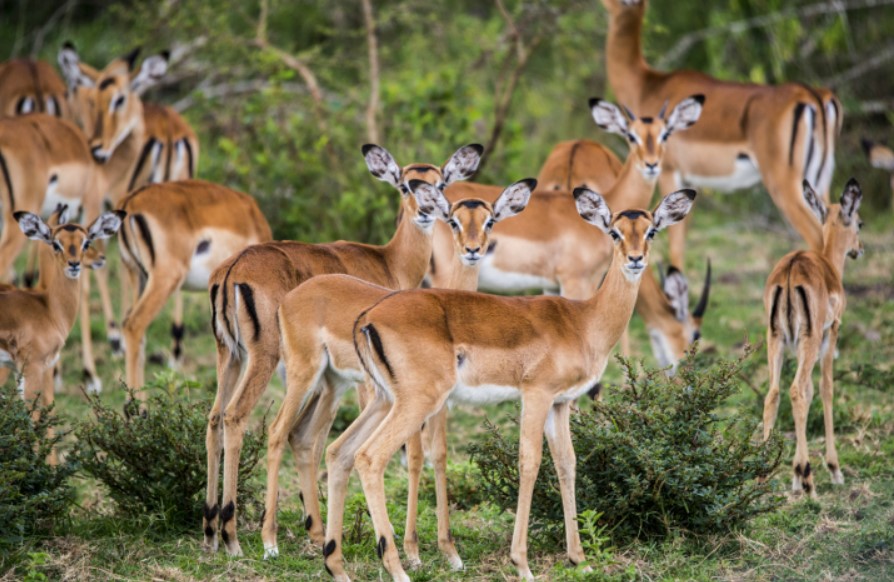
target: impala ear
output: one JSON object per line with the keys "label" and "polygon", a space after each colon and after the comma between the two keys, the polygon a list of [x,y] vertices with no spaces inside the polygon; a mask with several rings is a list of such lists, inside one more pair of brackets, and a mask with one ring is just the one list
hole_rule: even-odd
{"label": "impala ear", "polygon": [[445,185],[456,181],[469,179],[476,172],[484,152],[484,147],[479,144],[469,144],[458,149],[444,165],[442,168],[442,173]]}
{"label": "impala ear", "polygon": [[400,189],[400,182],[401,170],[391,154],[383,147],[373,144],[365,144],[361,149],[363,155],[370,173],[376,178],[390,184],[396,188]]}
{"label": "impala ear", "polygon": [[110,212],[106,212],[99,216],[87,229],[87,233],[90,240],[105,239],[110,237],[117,233],[126,214],[122,209]]}
{"label": "impala ear", "polygon": [[847,183],[841,197],[841,214],[844,221],[845,225],[849,225],[858,211],[862,201],[862,191],[857,181],[852,177]]}
{"label": "impala ear", "polygon": [[628,137],[628,122],[627,118],[616,105],[599,98],[591,98],[589,102],[592,116],[597,126],[606,131]]}
{"label": "impala ear", "polygon": [[653,228],[658,231],[683,220],[692,209],[696,195],[695,190],[689,189],[682,189],[667,195],[659,204],[653,212]]}
{"label": "impala ear", "polygon": [[60,68],[69,88],[72,89],[79,86],[93,87],[95,84],[95,79],[91,76],[85,73],[85,67],[80,63],[79,56],[75,47],[70,41],[66,41],[63,46],[58,55],[58,61]]}
{"label": "impala ear", "polygon": [[449,218],[450,205],[440,188],[422,180],[412,180],[408,183],[410,189],[416,199],[420,213],[428,215],[445,222]]}
{"label": "impala ear", "polygon": [[47,243],[52,243],[52,231],[48,225],[37,215],[31,212],[19,211],[12,214],[18,223],[20,228],[27,238]]}
{"label": "impala ear", "polygon": [[67,204],[59,203],[47,222],[49,226],[53,227],[68,223],[69,219],[69,207]]}
{"label": "impala ear", "polygon": [[663,290],[675,314],[675,318],[679,321],[685,321],[688,313],[689,297],[689,291],[688,282],[683,273],[673,266],[670,266],[663,281]]}
{"label": "impala ear", "polygon": [[681,101],[671,112],[666,121],[667,135],[669,135],[675,131],[684,130],[689,128],[698,121],[703,109],[705,99],[704,95],[698,94],[687,98]]}
{"label": "impala ear", "polygon": [[585,187],[576,187],[573,192],[576,206],[579,213],[583,219],[606,233],[610,232],[610,227],[612,219],[612,214],[605,201],[601,195]]}
{"label": "impala ear", "polygon": [[498,222],[518,214],[524,210],[529,202],[532,191],[536,188],[537,183],[536,179],[528,178],[512,184],[506,188],[495,202],[493,206],[494,212],[494,221]]}
{"label": "impala ear", "polygon": [[821,224],[825,223],[827,216],[827,209],[823,202],[810,185],[808,181],[804,180],[802,184],[804,200]]}
{"label": "impala ear", "polygon": [[169,56],[169,51],[164,51],[158,55],[154,55],[149,57],[144,60],[137,74],[131,79],[130,86],[131,91],[139,94],[158,82],[167,72]]}

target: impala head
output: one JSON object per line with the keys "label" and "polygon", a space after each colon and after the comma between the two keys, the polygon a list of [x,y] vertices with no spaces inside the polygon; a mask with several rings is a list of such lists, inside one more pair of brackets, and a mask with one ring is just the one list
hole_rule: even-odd
{"label": "impala head", "polygon": [[613,215],[601,195],[584,187],[577,187],[573,193],[578,211],[583,218],[610,236],[614,243],[613,265],[616,260],[627,278],[632,281],[639,279],[648,264],[648,256],[652,241],[656,233],[671,225],[681,221],[691,210],[696,194],[694,190],[688,189],[680,190],[666,195],[652,213],[644,210],[625,210]]}
{"label": "impala head", "polygon": [[863,255],[864,248],[859,236],[863,223],[859,216],[858,211],[862,201],[862,191],[857,181],[852,177],[845,186],[839,203],[826,206],[807,181],[803,181],[803,192],[805,201],[823,226],[823,240],[826,247],[833,245],[836,250],[844,253],[852,259],[856,259]]}
{"label": "impala head", "polygon": [[[522,212],[526,207],[537,184],[536,180],[529,178],[512,184],[506,188],[492,205],[484,200],[476,199],[464,199],[451,204],[442,204],[435,207],[436,217],[445,222],[452,230],[455,250],[465,266],[476,266],[485,255],[489,246],[491,230],[496,223]],[[421,190],[428,190],[428,196],[446,201],[443,196],[436,197],[437,188],[425,182],[413,179],[410,183],[411,192],[418,196]]]}
{"label": "impala head", "polygon": [[595,123],[603,130],[623,136],[628,142],[630,149],[628,156],[632,156],[637,168],[647,180],[656,180],[660,174],[667,141],[673,133],[691,127],[700,117],[705,99],[703,95],[694,95],[679,102],[667,116],[667,102],[663,107],[657,118],[649,117],[638,118],[625,107],[623,111],[614,104],[598,98],[590,98],[590,108]]}
{"label": "impala head", "polygon": [[[95,261],[89,251],[94,241],[108,238],[114,235],[120,227],[125,213],[120,211],[106,212],[96,219],[87,229],[77,224],[64,224],[53,226],[46,224],[38,215],[28,212],[20,211],[13,214],[26,237],[46,243],[52,247],[55,259],[68,279],[79,279],[82,261],[93,267]],[[62,210],[55,219],[64,222],[66,212]]]}
{"label": "impala head", "polygon": [[[392,185],[401,193],[403,202],[401,212],[412,212],[414,222],[423,228],[432,228],[436,218],[445,207],[449,210],[449,204],[443,194],[446,187],[453,182],[467,179],[475,173],[480,162],[484,147],[478,144],[464,145],[452,155],[442,167],[430,164],[412,164],[401,168],[386,149],[373,144],[366,144],[361,148],[369,171],[376,178]],[[434,197],[428,189],[422,189],[418,195],[410,187],[410,181],[423,182],[433,186],[438,195]]]}
{"label": "impala head", "polygon": [[69,87],[69,101],[73,114],[87,135],[92,154],[98,163],[106,163],[115,150],[131,133],[138,124],[142,123],[143,109],[139,95],[163,76],[167,70],[169,54],[165,52],[146,58],[138,70],[133,70],[140,49],[135,49],[128,54],[112,61],[102,71],[98,71],[80,62],[78,54],[71,43],[66,43],[59,54],[59,63]]}

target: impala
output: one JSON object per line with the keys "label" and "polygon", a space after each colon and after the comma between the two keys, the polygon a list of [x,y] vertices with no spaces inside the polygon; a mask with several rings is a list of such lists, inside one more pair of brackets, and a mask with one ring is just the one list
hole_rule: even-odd
{"label": "impala", "polygon": [[[580,220],[568,191],[545,191],[541,189],[530,201],[529,210],[514,220],[495,226],[489,249],[480,268],[479,290],[503,293],[515,293],[530,289],[557,292],[569,299],[587,299],[595,292],[611,258],[611,243]],[[603,196],[613,208],[641,208],[649,205],[668,145],[699,119],[703,99],[697,95],[681,100],[669,113],[663,108],[658,117],[636,117],[601,99],[592,99],[590,105],[594,121],[603,130],[623,136],[631,149],[620,174]],[[687,285],[681,273],[672,274],[662,290],[652,273],[644,274],[637,309],[644,319],[650,335],[653,353],[661,366],[675,365],[691,342],[698,336],[701,319],[707,307],[710,279],[706,277],[701,299],[692,315],[684,309],[674,309],[672,305],[688,305]],[[433,287],[444,287],[450,276],[452,245],[447,228],[436,228],[435,243],[430,280]],[[454,201],[464,197],[495,198],[494,187],[471,184],[458,184],[447,189],[447,199]],[[588,171],[580,176],[598,176],[596,171]],[[603,162],[606,171],[612,164]]]}
{"label": "impala", "polygon": [[[307,514],[305,525],[312,540],[322,546],[324,535],[317,491],[317,472],[323,447],[343,393],[365,377],[353,345],[353,325],[359,313],[394,291],[347,275],[319,275],[286,294],[279,309],[279,326],[282,332],[283,353],[287,374],[287,395],[269,431],[267,463],[268,469],[267,494],[262,533],[266,557],[278,556],[276,515],[278,492],[278,475],[283,449],[287,439],[293,449],[299,474],[302,498]],[[429,189],[428,196],[438,201],[437,216],[452,227],[456,267],[449,288],[473,291],[477,288],[478,269],[493,225],[523,211],[537,182],[528,178],[506,187],[493,205],[480,199],[464,199],[450,205],[434,186],[420,181],[411,181],[410,190]],[[449,534],[447,522],[446,469],[446,432],[438,430],[434,458],[439,525],[438,544],[455,569],[463,565]],[[410,561],[420,565],[416,531],[416,504],[423,459],[417,437],[408,448],[409,501],[404,547]],[[341,522],[341,511],[336,518],[331,512],[329,520]],[[446,428],[445,422],[438,422],[439,428]]]}
{"label": "impala", "polygon": [[[280,359],[280,333],[276,314],[283,297],[304,281],[318,274],[345,273],[391,289],[417,288],[424,276],[431,257],[432,228],[437,219],[442,189],[452,182],[470,177],[477,168],[484,148],[476,144],[461,147],[442,167],[429,164],[413,164],[400,168],[388,151],[379,146],[367,144],[361,149],[372,176],[388,183],[400,192],[402,200],[396,232],[389,243],[379,246],[341,241],[327,244],[311,244],[284,241],[250,247],[226,261],[212,275],[210,284],[213,324],[218,354],[217,365],[218,391],[210,413],[207,432],[208,484],[203,522],[206,547],[216,552],[218,523],[228,555],[241,555],[236,529],[236,490],[239,459],[247,417],[265,390]],[[433,198],[425,188],[410,193],[409,180],[418,179],[437,186],[438,196]],[[218,488],[222,437],[223,441],[224,477],[222,505],[218,505]]]}
{"label": "impala", "polygon": [[140,390],[144,384],[145,350],[145,332],[171,295],[183,288],[196,291],[206,290],[212,272],[229,257],[249,245],[271,240],[272,233],[255,200],[249,195],[203,180],[182,180],[145,186],[130,194],[119,206],[129,214],[119,235],[122,260],[136,297],[123,322],[127,386]]}
{"label": "impala", "polygon": [[882,144],[873,142],[864,138],[861,142],[871,166],[884,170],[890,173],[892,200],[892,207],[894,207],[894,152],[888,147]]}
{"label": "impala", "polygon": [[847,256],[855,259],[863,254],[863,246],[859,234],[862,224],[858,212],[862,199],[862,191],[853,177],[845,187],[839,204],[826,206],[806,180],[803,185],[804,200],[823,226],[823,252],[797,251],[789,253],[778,262],[768,278],[764,293],[764,303],[768,318],[767,345],[770,385],[765,401],[763,416],[765,441],[769,437],[776,419],[780,396],[779,384],[785,346],[797,354],[798,367],[790,392],[795,427],[796,445],[793,467],[792,489],[796,492],[804,490],[812,497],[816,496],[812,469],[809,460],[806,430],[808,411],[813,398],[812,373],[817,359],[821,360],[821,393],[824,416],[826,453],[825,462],[833,483],[844,484],[835,444],[833,420],[833,366],[839,330],[846,302],[842,278]]}
{"label": "impala", "polygon": [[[0,362],[11,362],[21,371],[26,401],[40,397],[46,406],[54,401],[53,368],[77,316],[81,285],[79,280],[82,262],[86,260],[93,262],[88,255],[94,242],[113,236],[120,226],[124,213],[120,211],[103,213],[87,228],[74,224],[65,224],[49,227],[37,214],[18,210],[14,215],[21,230],[26,237],[43,243],[39,257],[41,273],[40,288],[30,290],[5,287],[0,290]],[[0,367],[0,382],[4,381],[8,371]]]}
{"label": "impala", "polygon": [[[139,49],[112,61],[101,71],[82,63],[74,45],[66,42],[59,54],[59,64],[68,83],[68,98],[73,117],[87,136],[93,157],[103,168],[109,180],[104,197],[116,208],[127,193],[146,184],[195,178],[200,145],[194,132],[187,122],[172,108],[142,102],[140,95],[164,76],[168,65],[168,52],[145,58],[138,70],[135,66]],[[176,367],[182,353],[183,326],[182,319],[182,297],[178,291],[175,296],[175,306],[171,333],[173,337],[172,364]],[[114,352],[120,350],[120,336],[109,299],[100,281],[108,336]]]}
{"label": "impala", "polygon": [[537,178],[540,191],[555,191],[559,190],[570,192],[574,187],[583,186],[598,192],[607,191],[615,182],[623,166],[613,152],[603,145],[592,140],[580,139],[561,142],[553,148],[543,165]]}
{"label": "impala", "polygon": [[[361,315],[355,324],[354,341],[360,360],[376,385],[376,397],[326,452],[330,482],[341,486],[329,494],[330,508],[344,505],[345,483],[352,467],[357,469],[372,518],[379,555],[393,580],[408,580],[394,545],[385,502],[383,474],[389,458],[449,399],[479,404],[521,397],[522,405],[520,432],[520,486],[511,556],[521,578],[534,579],[527,563],[527,532],[532,491],[539,468],[544,429],[559,478],[564,511],[568,557],[576,565],[585,560],[577,528],[574,488],[575,462],[569,423],[571,404],[601,378],[611,351],[629,322],[653,237],[659,231],[683,219],[691,208],[696,192],[687,189],[667,195],[653,212],[629,209],[613,215],[601,196],[582,187],[573,193],[581,217],[614,239],[612,262],[601,288],[584,302],[551,296],[528,297],[502,297],[468,292],[428,289],[391,294]],[[339,528],[330,520],[327,524],[326,565],[339,581],[348,579],[343,570]]]}
{"label": "impala", "polygon": [[65,94],[65,84],[49,63],[40,60],[22,59],[15,59],[0,63],[0,116],[22,115],[35,112],[39,112],[63,118],[69,117]]}
{"label": "impala", "polygon": [[[786,219],[814,251],[822,248],[821,227],[803,201],[800,190],[801,181],[808,180],[827,198],[833,172],[835,139],[842,123],[842,107],[833,93],[796,83],[787,83],[775,86],[721,81],[699,72],[688,70],[664,72],[652,69],[643,58],[641,44],[642,24],[646,6],[645,0],[602,0],[609,14],[606,60],[608,81],[617,99],[637,110],[657,109],[666,100],[675,101],[695,93],[704,94],[708,101],[698,127],[670,144],[659,183],[660,192],[665,193],[685,185],[706,187],[725,191],[746,188],[762,182]],[[670,262],[682,269],[685,240],[684,224],[670,231]]]}

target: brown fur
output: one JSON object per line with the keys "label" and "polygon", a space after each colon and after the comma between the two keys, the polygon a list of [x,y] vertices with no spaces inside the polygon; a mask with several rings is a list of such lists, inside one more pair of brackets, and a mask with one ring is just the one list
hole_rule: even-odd
{"label": "brown fur", "polygon": [[19,114],[18,108],[23,98],[33,99],[33,112],[45,113],[58,117],[69,118],[69,112],[65,94],[67,88],[58,74],[50,64],[40,60],[15,59],[0,63],[0,116],[13,116]]}

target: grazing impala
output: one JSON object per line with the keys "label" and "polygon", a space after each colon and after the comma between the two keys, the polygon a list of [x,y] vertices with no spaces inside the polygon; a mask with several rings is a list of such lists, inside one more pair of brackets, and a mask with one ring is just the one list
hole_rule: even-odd
{"label": "grazing impala", "polygon": [[864,138],[861,142],[871,166],[890,172],[891,192],[892,196],[891,203],[894,209],[894,152],[888,147],[882,144],[873,142]]}
{"label": "grazing impala", "polygon": [[[216,551],[218,519],[228,555],[242,555],[236,532],[236,493],[239,458],[248,415],[264,392],[281,357],[277,311],[284,295],[305,281],[318,274],[345,273],[391,289],[416,288],[422,280],[431,257],[432,230],[446,185],[470,177],[477,168],[484,148],[476,144],[461,147],[442,167],[429,164],[412,164],[401,168],[384,148],[367,144],[361,149],[372,176],[388,183],[400,192],[402,200],[396,233],[388,244],[379,246],[341,241],[328,244],[310,244],[295,242],[277,242],[250,247],[227,261],[213,273],[210,284],[213,324],[218,350],[218,392],[210,414],[207,432],[208,482],[203,524],[206,548]],[[414,178],[437,186],[437,197],[431,197],[429,189],[418,189],[414,195],[407,184]],[[218,480],[222,437],[223,441],[224,477],[222,505],[218,505]]]}
{"label": "grazing impala", "polygon": [[[278,494],[278,473],[284,446],[288,440],[294,452],[299,473],[301,493],[307,516],[305,525],[312,540],[322,546],[324,535],[317,491],[317,472],[323,447],[343,393],[365,377],[353,345],[353,325],[359,313],[394,291],[347,275],[320,275],[311,279],[286,295],[279,309],[279,326],[282,331],[283,355],[287,372],[287,395],[270,429],[267,460],[268,468],[267,494],[262,533],[266,557],[278,556],[276,514]],[[410,183],[410,189],[428,188],[430,196],[442,202],[435,211],[453,230],[456,269],[449,288],[473,291],[477,288],[478,269],[493,225],[523,211],[537,182],[528,178],[506,187],[493,205],[480,199],[464,199],[449,205],[431,184],[417,181]],[[449,534],[447,521],[446,470],[446,432],[438,430],[434,458],[439,525],[438,544],[455,569],[463,565]],[[409,482],[409,506],[404,542],[408,560],[420,564],[416,530],[416,500],[423,461],[418,438],[414,438],[408,454]],[[446,428],[444,408],[439,414],[438,426]]]}
{"label": "grazing impala", "polygon": [[[641,44],[642,23],[646,7],[646,0],[602,0],[609,14],[606,60],[608,81],[617,99],[636,110],[658,109],[667,99],[673,102],[695,93],[704,94],[707,99],[702,121],[692,130],[669,146],[658,188],[665,193],[685,185],[706,187],[724,191],[745,188],[762,182],[780,211],[814,251],[822,248],[821,227],[803,201],[799,185],[806,178],[827,198],[833,172],[835,139],[842,123],[842,107],[833,93],[796,83],[787,83],[776,86],[721,81],[699,72],[688,70],[665,72],[652,69],[643,58]],[[685,223],[670,231],[670,261],[682,269],[685,239]]]}
{"label": "grazing impala", "polygon": [[[387,515],[383,476],[389,459],[449,398],[478,404],[516,398],[522,399],[520,434],[520,488],[511,556],[521,578],[534,579],[527,564],[527,533],[532,492],[540,464],[544,431],[557,469],[563,503],[568,556],[574,565],[586,561],[577,531],[575,493],[575,461],[569,422],[572,402],[599,380],[608,362],[610,351],[628,325],[636,300],[640,278],[647,266],[650,246],[655,233],[683,219],[691,208],[696,193],[689,189],[668,195],[653,212],[629,209],[613,215],[601,196],[587,189],[576,189],[573,195],[582,218],[614,239],[612,263],[600,288],[590,299],[579,301],[556,297],[501,297],[476,293],[430,289],[407,291],[388,296],[360,316],[355,325],[354,342],[362,363],[376,384],[376,397],[326,452],[330,482],[340,486],[329,495],[330,512],[344,504],[346,478],[356,465],[372,518],[379,556],[394,580],[408,580],[392,540],[392,529]],[[337,580],[348,580],[343,568],[340,525],[329,517],[324,562]]]}
{"label": "grazing impala", "polygon": [[[533,288],[560,294],[569,299],[587,299],[595,292],[611,258],[611,243],[580,220],[568,191],[541,191],[532,196],[528,211],[514,220],[496,225],[490,247],[480,268],[479,288],[484,291],[515,293]],[[697,95],[681,100],[668,115],[664,109],[657,118],[647,117],[637,118],[600,99],[591,100],[591,111],[597,125],[604,130],[621,135],[627,140],[630,152],[619,176],[605,193],[605,199],[613,208],[641,208],[649,205],[661,168],[661,162],[669,144],[699,119],[703,99]],[[649,332],[654,353],[661,366],[675,365],[697,334],[707,303],[710,280],[706,278],[702,298],[693,314],[672,308],[674,304],[688,306],[687,286],[680,272],[667,277],[668,284],[662,289],[650,271],[643,278],[637,310],[643,317]],[[444,287],[450,276],[452,242],[446,228],[436,228],[435,243],[430,280],[433,287]],[[470,184],[457,184],[446,191],[450,201],[465,197],[494,198],[493,187]],[[581,175],[595,176],[597,172],[586,172]]]}
{"label": "grazing impala", "polygon": [[[168,53],[164,52],[144,59],[139,69],[134,69],[139,49],[112,61],[101,71],[82,63],[74,45],[66,42],[59,54],[59,63],[68,83],[68,97],[73,116],[88,138],[92,154],[108,176],[108,184],[104,197],[116,208],[127,193],[146,184],[194,178],[198,161],[199,143],[193,130],[185,120],[171,108],[142,102],[140,95],[163,77],[167,70]],[[176,294],[172,332],[173,339],[172,362],[176,366],[182,352],[183,327],[182,320],[182,297],[178,289]],[[120,349],[120,336],[108,297],[103,295],[103,305],[109,339],[115,352]]]}
{"label": "grazing impala", "polygon": [[53,116],[67,118],[69,114],[65,96],[66,89],[65,84],[50,64],[40,60],[22,59],[16,59],[0,63],[0,116],[22,115],[35,112],[45,113]]}
{"label": "grazing impala", "polygon": [[[79,280],[82,262],[93,260],[87,255],[96,241],[110,237],[119,229],[124,212],[104,213],[87,228],[74,224],[64,224],[50,227],[35,213],[17,211],[15,218],[26,237],[43,243],[39,257],[41,273],[40,288],[30,290],[5,287],[0,290],[0,362],[11,362],[21,371],[24,384],[24,397],[29,401],[40,396],[46,406],[54,401],[53,368],[77,316],[81,285]],[[0,368],[0,383],[6,379],[7,370]]]}
{"label": "grazing impala", "polygon": [[817,359],[821,360],[821,393],[825,424],[826,464],[834,484],[842,484],[843,480],[835,444],[833,420],[833,366],[840,324],[845,309],[846,299],[842,279],[847,256],[855,259],[863,254],[863,245],[858,236],[862,225],[858,212],[862,199],[862,191],[853,177],[846,185],[840,202],[827,207],[806,181],[802,184],[805,202],[823,226],[823,251],[793,251],[779,261],[769,276],[764,293],[764,303],[768,318],[767,344],[770,385],[765,401],[763,417],[765,441],[769,437],[777,416],[780,394],[779,384],[785,346],[797,353],[798,367],[790,392],[795,427],[796,443],[792,489],[796,492],[804,490],[812,497],[816,496],[813,473],[809,460],[806,430],[808,411],[813,398],[812,372]]}

